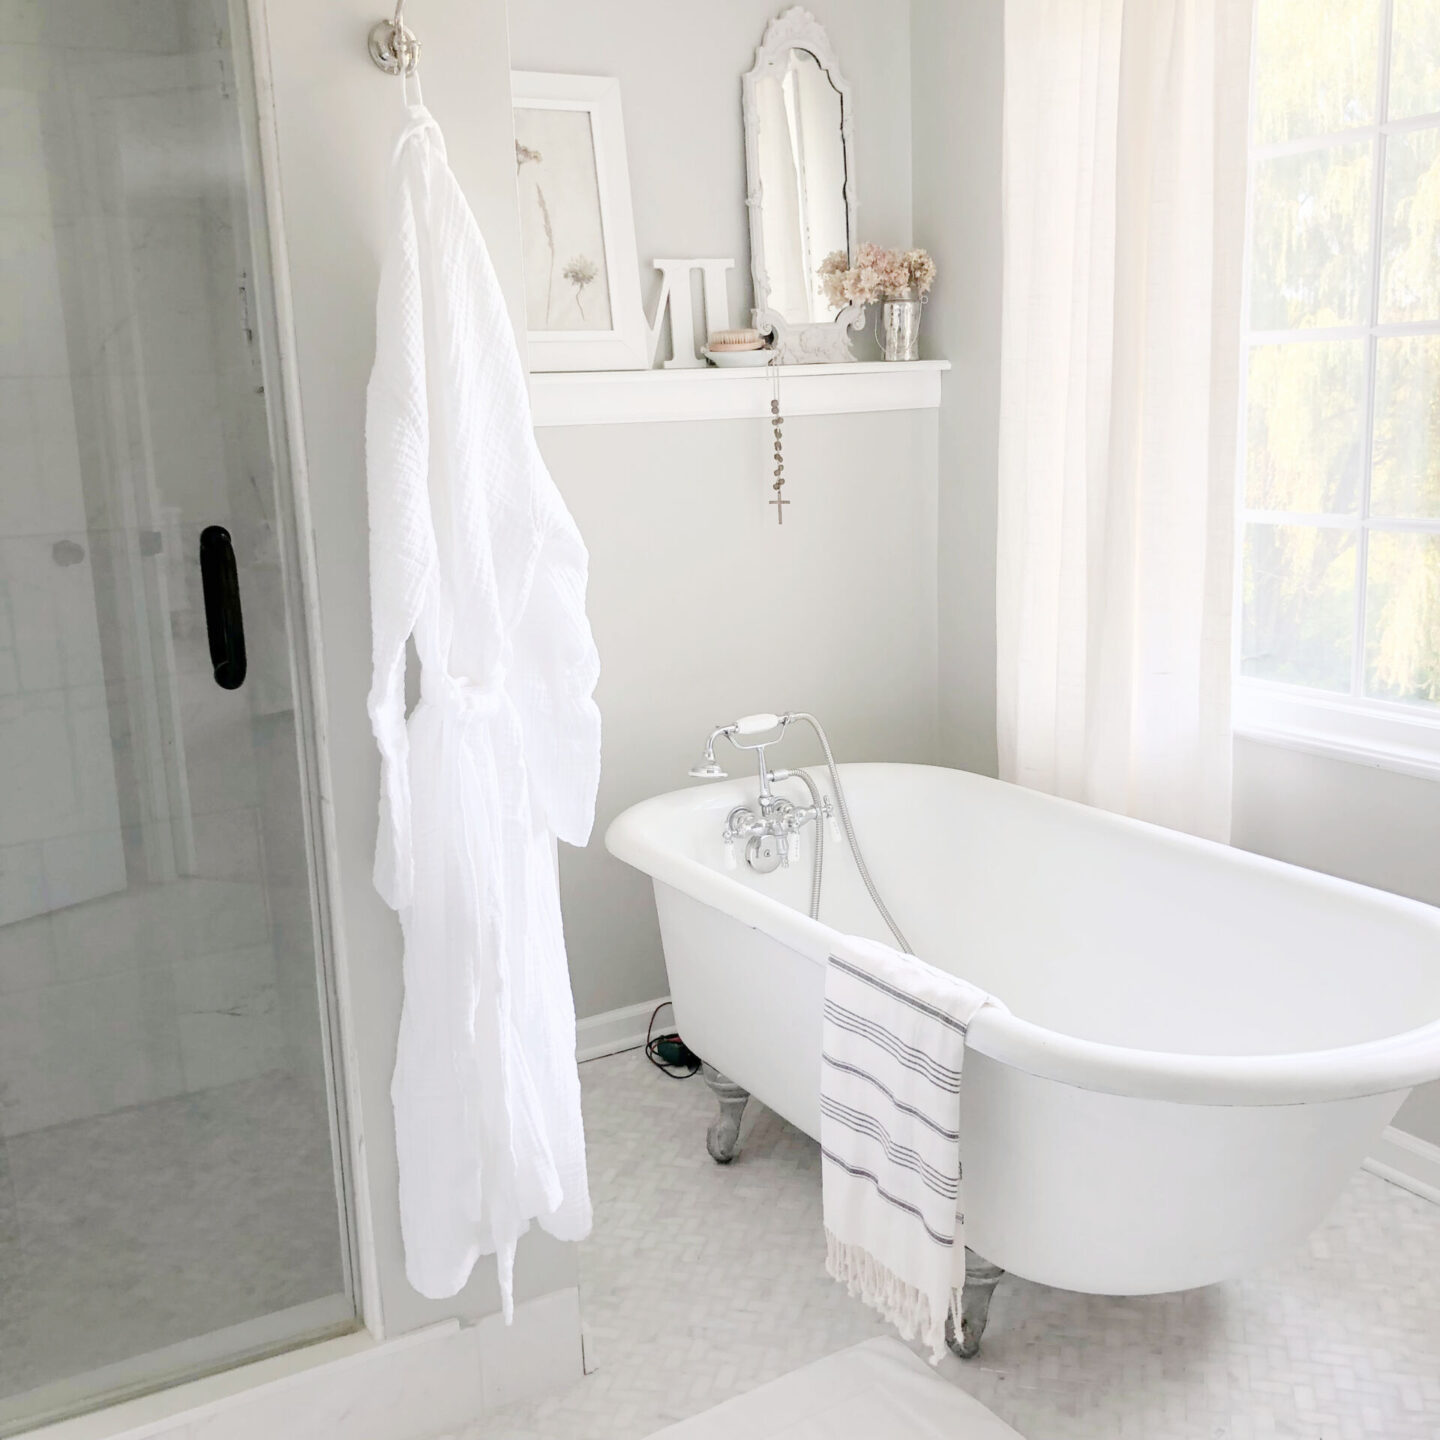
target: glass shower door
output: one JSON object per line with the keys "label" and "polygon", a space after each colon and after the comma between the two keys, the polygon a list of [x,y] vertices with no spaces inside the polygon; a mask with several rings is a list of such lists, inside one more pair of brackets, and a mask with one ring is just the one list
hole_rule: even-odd
{"label": "glass shower door", "polygon": [[0,192],[0,993],[0,1434],[356,1325],[356,1309],[308,806],[303,627],[287,594],[286,480],[273,452],[261,280],[247,40],[223,0],[53,0],[23,10],[0,38],[0,145],[8,181]]}

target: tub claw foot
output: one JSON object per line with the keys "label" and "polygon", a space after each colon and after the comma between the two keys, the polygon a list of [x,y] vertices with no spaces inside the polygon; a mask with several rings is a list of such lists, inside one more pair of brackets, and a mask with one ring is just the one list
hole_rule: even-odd
{"label": "tub claw foot", "polygon": [[729,1164],[737,1153],[741,1119],[750,1094],[708,1064],[702,1064],[703,1078],[719,1103],[720,1113],[707,1131],[706,1142],[708,1153],[717,1164]]}
{"label": "tub claw foot", "polygon": [[953,1316],[947,1320],[946,1331],[947,1346],[962,1359],[972,1358],[977,1354],[988,1319],[989,1309],[995,1286],[1006,1272],[982,1258],[967,1247],[965,1283],[962,1294],[960,1335],[955,1334]]}

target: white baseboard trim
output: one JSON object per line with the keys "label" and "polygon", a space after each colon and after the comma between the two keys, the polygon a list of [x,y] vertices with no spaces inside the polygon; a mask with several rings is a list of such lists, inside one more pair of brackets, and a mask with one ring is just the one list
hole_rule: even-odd
{"label": "white baseboard trim", "polygon": [[453,1319],[382,1343],[363,1332],[290,1352],[27,1433],[35,1440],[268,1440],[352,1440],[360,1432],[369,1440],[434,1440],[472,1426],[489,1409],[558,1392],[583,1378],[578,1290],[572,1287],[517,1305],[511,1328],[496,1314],[470,1326]]}
{"label": "white baseboard trim", "polygon": [[582,1062],[640,1047],[645,1043],[647,1025],[657,1006],[668,1001],[668,996],[603,1013],[580,1020],[577,1024],[577,1060]]}
{"label": "white baseboard trim", "polygon": [[1440,1204],[1440,1147],[1389,1126],[1384,1132],[1372,1156],[1363,1163],[1365,1169],[1435,1203]]}

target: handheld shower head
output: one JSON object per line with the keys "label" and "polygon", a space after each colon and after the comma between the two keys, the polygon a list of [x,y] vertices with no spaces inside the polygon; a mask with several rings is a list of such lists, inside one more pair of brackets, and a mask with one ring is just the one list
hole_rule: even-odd
{"label": "handheld shower head", "polygon": [[727,773],[717,762],[714,751],[715,740],[721,735],[727,733],[727,727],[717,727],[707,739],[701,758],[687,772],[692,778],[705,779],[721,779],[728,778]]}
{"label": "handheld shower head", "polygon": [[744,738],[778,730],[783,732],[793,719],[790,714],[780,715],[761,713],[743,717],[729,725],[717,726],[708,737],[701,759],[689,769],[688,774],[697,779],[728,779],[728,774],[716,761],[714,746],[717,739],[724,736],[738,749],[758,752],[761,791],[762,797],[769,795],[769,782],[765,756],[766,747],[776,742],[779,736],[748,744]]}

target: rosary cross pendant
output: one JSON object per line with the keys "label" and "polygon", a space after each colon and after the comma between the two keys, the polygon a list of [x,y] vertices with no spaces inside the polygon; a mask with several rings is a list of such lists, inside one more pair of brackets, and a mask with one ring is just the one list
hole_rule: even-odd
{"label": "rosary cross pendant", "polygon": [[783,525],[783,508],[791,503],[783,497],[783,488],[785,483],[782,441],[783,418],[780,412],[778,393],[778,372],[775,372],[775,393],[770,403],[774,454],[774,481],[772,487],[776,497],[768,503],[776,507],[777,523]]}

